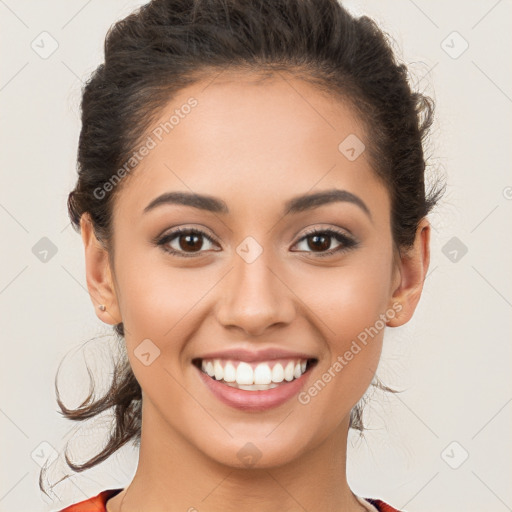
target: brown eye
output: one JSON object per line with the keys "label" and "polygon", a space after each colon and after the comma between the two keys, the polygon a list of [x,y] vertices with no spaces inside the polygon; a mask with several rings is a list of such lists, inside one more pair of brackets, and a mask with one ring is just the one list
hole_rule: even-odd
{"label": "brown eye", "polygon": [[186,251],[191,250],[196,250],[201,249],[202,245],[202,236],[194,233],[190,234],[181,234],[177,237],[179,248]]}
{"label": "brown eye", "polygon": [[[344,233],[330,229],[324,230],[314,230],[305,234],[299,241],[297,245],[303,244],[302,251],[314,253],[317,256],[327,256],[342,252],[356,246],[358,242]],[[338,245],[333,248],[331,247],[333,238]]]}
{"label": "brown eye", "polygon": [[314,235],[310,235],[307,237],[308,241],[308,247],[315,251],[318,250],[322,251],[330,249],[331,242],[331,238],[329,235],[321,234],[316,234]]}
{"label": "brown eye", "polygon": [[193,229],[178,229],[165,235],[156,243],[166,251],[174,255],[186,257],[200,255],[206,250],[200,250],[203,249],[211,249],[215,242],[205,233],[199,230]]}

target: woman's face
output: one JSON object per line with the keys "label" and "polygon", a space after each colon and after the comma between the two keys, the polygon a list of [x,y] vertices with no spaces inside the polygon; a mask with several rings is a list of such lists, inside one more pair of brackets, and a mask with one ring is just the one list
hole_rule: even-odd
{"label": "woman's face", "polygon": [[[143,428],[166,439],[181,439],[190,448],[228,466],[255,464],[264,467],[286,463],[346,431],[351,410],[370,385],[380,357],[385,323],[398,316],[401,306],[393,295],[400,283],[400,272],[395,273],[388,192],[370,167],[363,145],[371,144],[350,106],[320,94],[313,86],[293,78],[277,78],[257,84],[248,78],[223,75],[210,83],[205,81],[184,89],[161,114],[145,142],[145,155],[116,196],[113,221],[115,254],[113,264],[114,295],[105,301],[110,317],[101,317],[109,323],[124,322],[129,360],[143,391]],[[236,389],[237,382],[254,382],[264,382],[260,390]],[[181,193],[186,202],[165,201],[165,194]],[[200,369],[203,363],[206,371],[217,372],[218,382]],[[309,360],[306,372],[301,376],[305,360]]]}

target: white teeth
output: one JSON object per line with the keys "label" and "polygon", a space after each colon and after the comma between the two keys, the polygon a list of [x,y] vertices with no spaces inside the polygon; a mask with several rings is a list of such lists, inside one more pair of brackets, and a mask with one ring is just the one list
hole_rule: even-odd
{"label": "white teeth", "polygon": [[286,381],[292,381],[294,377],[294,370],[295,366],[293,362],[290,361],[287,365],[284,370],[284,377]]}
{"label": "white teeth", "polygon": [[269,384],[263,384],[243,385],[238,385],[236,386],[240,389],[252,391],[261,390],[266,390],[271,389],[277,387],[277,384],[271,383]]}
{"label": "white teeth", "polygon": [[214,367],[212,363],[213,362],[208,361],[205,366],[204,369],[205,372],[211,377],[213,377],[215,373],[214,371]]}
{"label": "white teeth", "polygon": [[284,371],[283,366],[279,363],[278,363],[273,367],[272,372],[272,382],[277,383],[281,383],[284,379]]}
{"label": "white teeth", "polygon": [[288,361],[284,368],[281,362],[275,363],[271,369],[272,363],[264,362],[258,363],[254,368],[251,364],[241,361],[237,363],[220,359],[201,360],[201,368],[203,372],[218,381],[222,381],[226,384],[242,389],[255,390],[270,389],[285,381],[289,382],[300,377],[306,371],[307,365],[307,360],[302,360]]}
{"label": "white teeth", "polygon": [[218,359],[216,359],[213,364],[214,370],[215,379],[218,380],[222,380],[224,375],[224,371],[223,368]]}
{"label": "white teeth", "polygon": [[254,384],[270,384],[272,381],[272,372],[268,364],[264,363],[259,363],[256,367],[254,371]]}
{"label": "white teeth", "polygon": [[237,368],[236,373],[236,381],[238,384],[251,385],[254,383],[254,373],[252,367],[248,364],[244,362],[240,362]]}
{"label": "white teeth", "polygon": [[225,365],[224,370],[224,377],[223,377],[225,382],[235,382],[236,380],[236,370],[232,363],[229,362]]}

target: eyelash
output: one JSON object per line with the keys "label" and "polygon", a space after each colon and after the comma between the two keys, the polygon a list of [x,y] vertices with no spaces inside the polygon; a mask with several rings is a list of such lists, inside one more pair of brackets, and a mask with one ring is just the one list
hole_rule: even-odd
{"label": "eyelash", "polygon": [[313,253],[319,257],[325,257],[330,256],[336,253],[343,253],[358,245],[358,242],[341,231],[331,228],[322,229],[314,228],[310,230],[305,232],[303,236],[299,239],[298,243],[304,240],[313,235],[327,235],[333,238],[342,244],[338,247],[327,251],[318,253]]}
{"label": "eyelash", "polygon": [[[335,239],[342,244],[337,248],[318,253],[313,253],[318,257],[325,257],[330,256],[336,253],[343,253],[357,246],[358,242],[344,233],[334,229],[330,228],[328,229],[313,229],[306,232],[299,240],[297,244],[313,235],[326,235]],[[156,240],[155,243],[168,253],[175,256],[187,258],[200,256],[203,251],[195,253],[189,254],[169,248],[166,244],[183,234],[195,234],[203,236],[212,243],[216,243],[213,239],[203,231],[192,228],[178,228],[173,231]]]}

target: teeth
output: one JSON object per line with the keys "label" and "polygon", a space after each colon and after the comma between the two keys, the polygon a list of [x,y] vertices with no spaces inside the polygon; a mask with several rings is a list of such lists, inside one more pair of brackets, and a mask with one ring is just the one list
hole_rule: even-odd
{"label": "teeth", "polygon": [[254,373],[254,384],[270,384],[272,381],[272,372],[267,364],[261,363],[256,366]]}
{"label": "teeth", "polygon": [[284,377],[286,381],[292,381],[294,377],[294,370],[295,366],[294,366],[293,362],[289,362],[285,368],[284,371]]}
{"label": "teeth", "polygon": [[201,360],[201,367],[202,371],[216,380],[222,381],[226,384],[242,389],[255,390],[271,389],[284,381],[290,382],[295,379],[299,378],[306,370],[307,364],[307,360],[288,361],[284,367],[281,362],[277,362],[271,368],[271,363],[263,362],[257,364],[254,368],[249,363],[241,361],[240,362],[217,359],[211,360]]}
{"label": "teeth", "polygon": [[236,380],[236,370],[232,363],[229,362],[225,365],[224,370],[224,377],[223,377],[225,382],[235,382]]}
{"label": "teeth", "polygon": [[240,385],[236,384],[231,384],[231,383],[227,385],[229,385],[236,388],[246,390],[252,391],[261,390],[266,390],[274,388],[278,386],[278,385],[274,383],[266,384]]}
{"label": "teeth", "polygon": [[281,383],[284,379],[284,371],[283,366],[279,363],[278,363],[273,367],[272,372],[272,382],[277,383]]}
{"label": "teeth", "polygon": [[205,366],[204,371],[211,377],[213,377],[215,373],[213,364],[209,361],[208,361]]}
{"label": "teeth", "polygon": [[214,368],[214,375],[216,380],[222,380],[224,375],[224,370],[222,366],[219,361],[220,360],[214,360],[213,366]]}
{"label": "teeth", "polygon": [[254,384],[254,373],[252,367],[248,364],[244,362],[240,362],[237,368],[236,373],[236,380],[237,384],[250,385]]}

